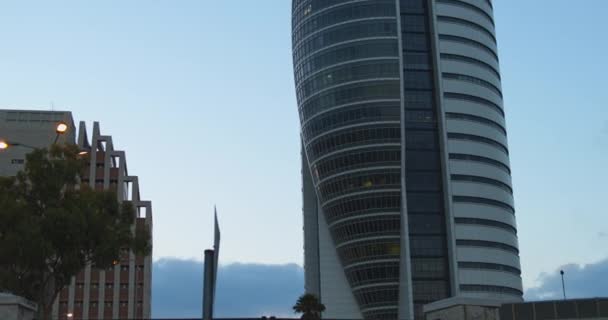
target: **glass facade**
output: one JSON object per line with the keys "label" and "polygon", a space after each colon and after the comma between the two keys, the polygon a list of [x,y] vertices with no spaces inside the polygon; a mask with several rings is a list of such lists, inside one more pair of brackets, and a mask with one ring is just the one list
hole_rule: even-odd
{"label": "glass facade", "polygon": [[[401,92],[396,11],[395,0],[359,1],[294,1],[293,52],[296,86],[304,147],[320,202],[345,273],[360,309],[366,318],[396,318],[399,292],[400,227],[401,197],[401,155],[400,98]],[[381,316],[377,312],[378,308],[384,310]]]}
{"label": "glass facade", "polygon": [[402,58],[403,64],[403,93],[406,103],[413,100],[417,102],[404,104],[405,119],[404,123],[405,133],[405,173],[409,238],[412,272],[414,317],[418,319],[423,318],[422,305],[450,296],[449,264],[447,244],[446,218],[444,198],[443,174],[441,162],[442,154],[439,138],[440,133],[438,123],[441,112],[437,98],[432,46],[433,37],[429,19],[430,14],[427,0],[400,0],[401,35],[403,44]]}

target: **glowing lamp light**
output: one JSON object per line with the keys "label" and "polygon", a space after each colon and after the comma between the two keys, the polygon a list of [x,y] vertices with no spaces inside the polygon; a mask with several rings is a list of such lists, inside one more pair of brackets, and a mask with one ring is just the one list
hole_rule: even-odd
{"label": "glowing lamp light", "polygon": [[65,133],[68,129],[68,125],[66,123],[62,122],[61,122],[57,125],[56,130],[57,134],[61,134]]}
{"label": "glowing lamp light", "polygon": [[73,316],[73,314],[71,313],[67,313],[67,317],[70,318],[74,317]]}
{"label": "glowing lamp light", "polygon": [[0,150],[4,150],[9,148],[9,144],[8,143],[4,141],[0,141]]}

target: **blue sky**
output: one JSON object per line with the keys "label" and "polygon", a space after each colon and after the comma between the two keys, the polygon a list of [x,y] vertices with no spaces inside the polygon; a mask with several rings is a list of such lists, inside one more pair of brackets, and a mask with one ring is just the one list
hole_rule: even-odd
{"label": "blue sky", "polygon": [[[55,1],[0,1],[0,108],[39,109],[66,109],[74,112],[75,120],[100,121],[104,133],[114,135],[115,145],[126,150],[130,173],[140,177],[142,196],[154,202],[154,258],[201,259],[203,250],[211,245],[213,204],[217,204],[222,230],[222,263],[276,264],[302,264],[301,198],[298,125],[291,64],[290,1],[286,0],[186,0],[78,1],[59,0]],[[608,222],[605,201],[608,191],[608,90],[604,89],[608,72],[608,44],[604,41],[608,23],[604,16],[608,8],[606,0],[584,0],[584,5],[565,0],[495,0],[495,10],[509,137],[524,283],[527,288],[542,287],[562,265],[597,264],[608,258]],[[161,270],[154,275],[163,278]]]}

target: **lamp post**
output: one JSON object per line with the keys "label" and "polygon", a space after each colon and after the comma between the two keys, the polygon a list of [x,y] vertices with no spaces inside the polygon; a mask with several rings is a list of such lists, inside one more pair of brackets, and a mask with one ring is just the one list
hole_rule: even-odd
{"label": "lamp post", "polygon": [[[34,150],[36,147],[29,145],[17,142],[9,141],[0,139],[0,151],[6,150],[12,147],[22,147]],[[54,140],[53,145],[57,143],[59,136],[66,133],[70,127],[64,122],[59,122],[55,128],[56,135]],[[88,153],[87,151],[83,150],[78,155],[84,155]]]}
{"label": "lamp post", "polygon": [[560,270],[561,278],[562,282],[563,296],[564,300],[566,300],[565,282],[564,279],[564,271],[562,270]]}
{"label": "lamp post", "polygon": [[36,147],[16,142],[13,142],[4,140],[0,140],[0,151],[6,150],[13,147],[22,147],[34,150]]}
{"label": "lamp post", "polygon": [[53,144],[56,144],[59,137],[61,135],[67,132],[68,128],[68,125],[64,122],[59,122],[56,127],[56,136],[54,141]]}

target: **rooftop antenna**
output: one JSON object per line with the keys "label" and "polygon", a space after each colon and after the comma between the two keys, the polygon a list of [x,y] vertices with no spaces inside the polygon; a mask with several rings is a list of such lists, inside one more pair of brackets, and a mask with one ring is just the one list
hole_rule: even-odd
{"label": "rooftop antenna", "polygon": [[560,270],[561,277],[562,283],[563,295],[563,299],[566,300],[565,284],[564,279],[564,271],[562,270]]}
{"label": "rooftop antenna", "polygon": [[52,101],[50,102],[51,106],[51,111],[54,111],[55,105],[54,107],[54,102]]}

